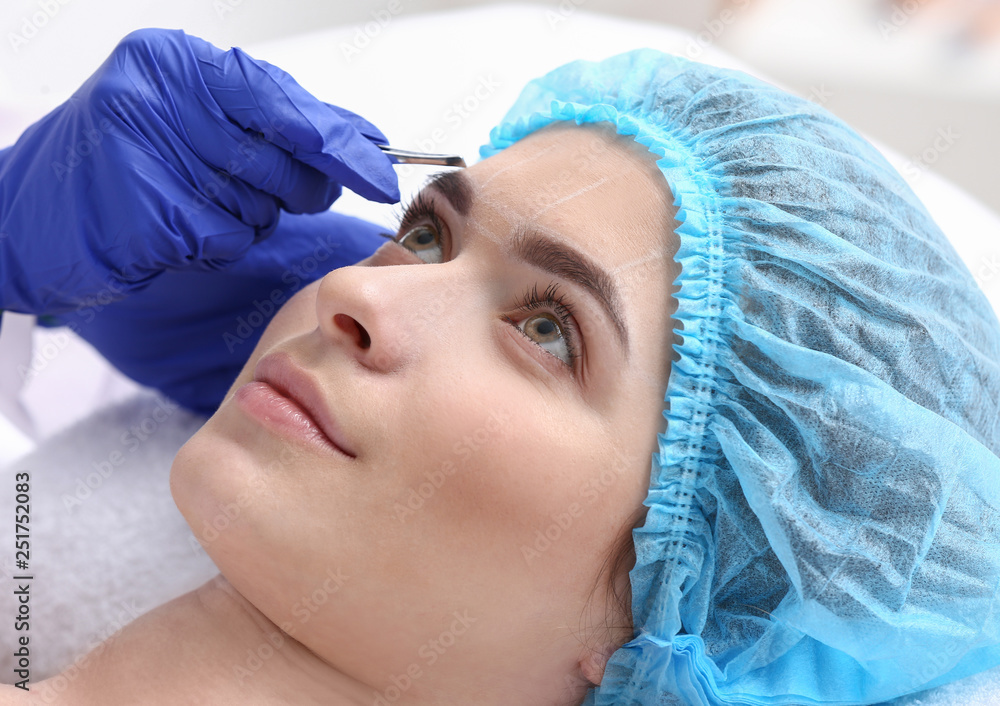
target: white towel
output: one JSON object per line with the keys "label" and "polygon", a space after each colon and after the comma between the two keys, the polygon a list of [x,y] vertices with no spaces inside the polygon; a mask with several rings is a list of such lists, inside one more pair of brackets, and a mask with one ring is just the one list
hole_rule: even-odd
{"label": "white towel", "polygon": [[1000,667],[995,668],[937,688],[890,702],[894,706],[996,706],[1000,701]]}
{"label": "white towel", "polygon": [[[201,585],[219,572],[203,551],[173,501],[169,488],[169,471],[176,452],[205,421],[152,392],[144,390],[132,398],[103,409],[39,444],[38,448],[0,471],[0,616],[0,681],[13,684],[13,649],[19,636],[29,635],[31,684],[58,673],[135,617]],[[30,555],[27,571],[18,570],[14,563],[15,475],[26,471],[30,477]],[[26,633],[13,629],[17,605],[13,575],[30,574],[30,630]]]}

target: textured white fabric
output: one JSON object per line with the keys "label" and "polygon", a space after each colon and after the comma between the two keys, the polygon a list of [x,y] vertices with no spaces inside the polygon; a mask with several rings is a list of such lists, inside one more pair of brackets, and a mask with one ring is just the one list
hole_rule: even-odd
{"label": "textured white fabric", "polygon": [[46,440],[34,451],[0,471],[0,560],[3,588],[0,592],[0,614],[11,617],[0,624],[0,679],[12,683],[13,649],[17,638],[13,618],[18,610],[12,576],[25,574],[13,564],[15,477],[18,472],[30,473],[30,554],[27,574],[34,578],[30,583],[30,635],[32,683],[57,673],[135,617],[206,582],[219,572],[191,532],[169,493],[169,471],[176,452],[205,421],[148,390],[124,402],[112,405]]}

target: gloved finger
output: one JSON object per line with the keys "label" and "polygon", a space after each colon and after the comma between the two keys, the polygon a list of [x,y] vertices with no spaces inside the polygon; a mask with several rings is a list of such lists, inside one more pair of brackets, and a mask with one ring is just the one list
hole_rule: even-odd
{"label": "gloved finger", "polygon": [[[220,115],[216,115],[209,111],[198,110],[184,116],[186,136],[199,159],[216,168],[215,172],[197,184],[207,199],[217,201],[220,194],[234,191],[241,182],[256,190],[262,199],[272,204],[277,197],[279,206],[293,213],[312,213],[326,211],[342,192],[339,184],[270,141],[276,133],[273,129],[261,134],[243,128]],[[197,177],[203,170],[192,168],[189,172]],[[256,224],[254,220],[245,220],[249,224]]]}
{"label": "gloved finger", "polygon": [[[190,37],[189,41],[200,62],[199,66],[205,85],[227,117],[243,128],[260,133],[269,141],[292,155],[296,160],[312,167],[336,182],[371,200],[393,203],[399,201],[398,182],[390,160],[369,138],[355,127],[356,120],[349,120],[307,92],[287,73],[272,65],[254,60],[237,47],[224,53],[201,39]],[[382,141],[385,137],[368,123],[364,130]]]}
{"label": "gloved finger", "polygon": [[[263,240],[272,234],[277,226],[280,212],[275,208],[276,218],[267,225],[255,228],[247,225],[223,208],[215,204],[210,204],[185,223],[174,222],[174,226],[183,238],[185,251],[184,258],[194,270],[212,270],[221,269],[245,256],[253,243]],[[165,269],[178,269],[165,259],[161,266]]]}
{"label": "gloved finger", "polygon": [[[265,239],[273,233],[279,221],[280,212],[273,198],[236,179],[216,192],[204,185],[190,184],[180,175],[171,176],[172,181],[165,182],[163,173],[152,177],[138,171],[133,177],[134,196],[137,201],[150,202],[164,191],[173,195],[173,202],[170,210],[161,221],[150,224],[147,237],[129,239],[128,254],[121,269],[124,277],[132,279],[148,273],[174,269],[214,270],[222,268],[244,256],[254,243]],[[207,198],[205,192],[213,194],[213,198]]]}
{"label": "gloved finger", "polygon": [[[184,119],[190,144],[186,149],[165,131],[147,129],[142,143],[114,139],[105,143],[105,151],[112,163],[131,165],[130,187],[135,195],[132,202],[152,204],[169,194],[171,217],[156,220],[164,230],[162,239],[143,239],[142,247],[154,251],[161,247],[167,250],[159,256],[160,267],[186,262],[202,248],[208,248],[213,259],[226,260],[226,248],[242,252],[248,243],[260,241],[273,231],[281,204],[275,197],[251,184],[244,178],[257,154],[237,149],[236,136],[244,133],[239,127],[228,123],[206,131],[203,123],[211,120],[200,112]],[[155,154],[171,154],[179,166],[163,171],[152,168],[146,163],[150,149]],[[118,228],[105,228],[106,232],[128,231],[128,213],[124,208],[102,212],[105,220],[121,215],[124,220]],[[274,151],[281,160],[288,160],[288,154],[271,144],[260,140],[261,147]],[[314,181],[327,180],[313,169],[303,166],[316,174]],[[206,169],[205,162],[222,168]],[[210,243],[198,244],[203,238]]]}
{"label": "gloved finger", "polygon": [[389,144],[388,138],[374,125],[358,114],[344,108],[328,103],[323,104],[336,113],[344,120],[349,123],[360,133],[375,144]]}
{"label": "gloved finger", "polygon": [[[327,176],[294,157],[291,153],[269,141],[275,132],[270,128],[263,134],[243,128],[228,118],[210,93],[202,78],[202,55],[223,55],[219,49],[179,30],[160,30],[146,29],[130,33],[115,49],[121,55],[115,68],[104,73],[98,86],[100,102],[111,109],[110,119],[117,123],[123,96],[140,98],[143,106],[156,106],[157,110],[129,110],[131,119],[145,121],[122,131],[139,130],[157,155],[167,155],[199,191],[198,199],[220,203],[220,194],[237,192],[239,181],[261,192],[255,204],[239,204],[232,213],[246,212],[254,207],[273,210],[276,197],[281,207],[294,212],[319,212],[327,210],[340,193],[340,186]],[[266,219],[247,217],[248,225],[261,225]],[[172,126],[172,130],[164,129],[163,120]],[[245,93],[245,85],[238,88]]]}
{"label": "gloved finger", "polygon": [[284,207],[283,203],[277,202],[273,196],[243,180],[242,170],[237,170],[233,176],[226,172],[215,172],[207,176],[199,172],[193,172],[191,176],[197,191],[187,205],[193,216],[197,216],[199,212],[211,207],[220,207],[224,211],[218,215],[223,219],[228,215],[240,225],[249,226],[251,232],[255,231],[254,242],[258,242],[272,232],[279,215],[279,206]]}

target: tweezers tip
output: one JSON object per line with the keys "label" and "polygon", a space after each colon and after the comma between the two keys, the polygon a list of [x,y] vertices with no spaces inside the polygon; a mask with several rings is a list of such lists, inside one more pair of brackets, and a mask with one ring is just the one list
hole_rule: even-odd
{"label": "tweezers tip", "polygon": [[464,160],[460,155],[437,154],[420,152],[395,148],[388,145],[379,144],[375,145],[386,154],[396,158],[399,163],[425,164],[430,165],[450,166],[463,168],[467,167]]}

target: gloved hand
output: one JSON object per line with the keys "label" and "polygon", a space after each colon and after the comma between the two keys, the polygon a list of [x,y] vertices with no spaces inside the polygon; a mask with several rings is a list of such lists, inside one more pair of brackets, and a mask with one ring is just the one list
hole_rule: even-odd
{"label": "gloved hand", "polygon": [[239,373],[274,313],[298,290],[337,267],[353,264],[374,252],[385,240],[377,234],[385,229],[366,221],[329,211],[314,215],[283,214],[276,230],[269,239],[250,248],[246,255],[218,272],[179,270],[164,272],[143,290],[114,303],[100,303],[58,316],[38,319],[44,325],[67,325],[97,349],[122,372],[138,382],[157,389],[186,408],[205,415],[212,414]]}
{"label": "gloved hand", "polygon": [[[226,52],[178,30],[146,29],[126,35],[108,59],[71,98],[25,132],[14,146],[0,152],[0,308],[35,314],[60,314],[121,298],[148,285],[166,270],[213,270],[240,259],[276,229],[281,208],[293,213],[324,212],[346,187],[371,200],[394,203],[400,198],[391,160],[372,143],[387,141],[380,131],[359,116],[315,99],[282,70],[250,57],[237,48]],[[169,333],[181,340],[200,322],[177,317]],[[152,313],[153,318],[165,323],[168,311]],[[271,255],[281,261],[281,245]]]}

